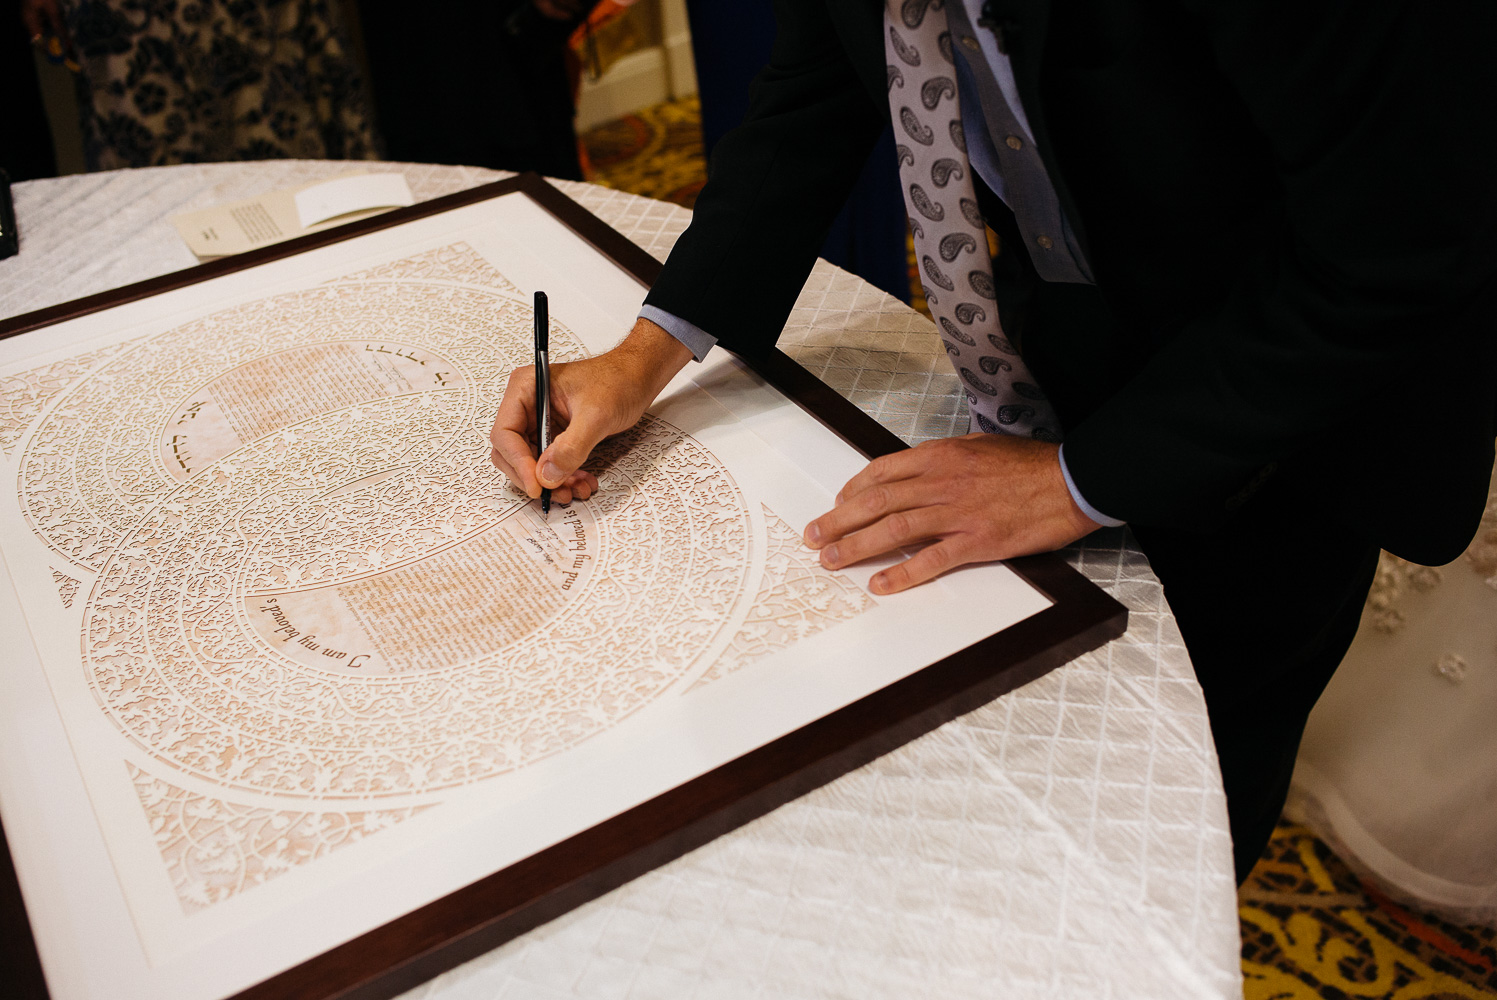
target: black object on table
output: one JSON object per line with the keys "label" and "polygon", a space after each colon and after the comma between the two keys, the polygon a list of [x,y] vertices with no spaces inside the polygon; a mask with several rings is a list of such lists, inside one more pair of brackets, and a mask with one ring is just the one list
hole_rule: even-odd
{"label": "black object on table", "polygon": [[18,254],[18,235],[10,187],[10,180],[4,170],[0,168],[0,260]]}

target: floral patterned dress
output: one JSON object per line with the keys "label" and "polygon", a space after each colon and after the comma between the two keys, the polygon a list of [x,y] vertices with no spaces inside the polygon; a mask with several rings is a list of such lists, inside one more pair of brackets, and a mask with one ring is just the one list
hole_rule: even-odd
{"label": "floral patterned dress", "polygon": [[281,158],[375,158],[377,153],[365,91],[345,37],[328,0],[64,0],[63,5],[82,69],[78,90],[85,156],[89,170],[222,160]]}

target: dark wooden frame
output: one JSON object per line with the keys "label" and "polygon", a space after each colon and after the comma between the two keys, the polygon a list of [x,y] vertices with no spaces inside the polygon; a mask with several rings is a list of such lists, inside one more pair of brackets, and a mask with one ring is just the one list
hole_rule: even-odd
{"label": "dark wooden frame", "polygon": [[[1052,554],[1013,560],[1008,565],[1053,602],[1051,607],[830,714],[583,832],[240,992],[232,1000],[268,1000],[279,997],[375,1000],[394,996],[652,870],[1117,637],[1126,629],[1127,609]],[[648,287],[662,268],[657,260],[535,174],[526,174],[304,237],[1,321],[1,339],[513,192],[526,194],[621,269]],[[747,366],[869,458],[906,447],[897,437],[778,350],[742,359]],[[9,850],[0,827],[0,978],[9,997],[44,998],[49,996]]]}

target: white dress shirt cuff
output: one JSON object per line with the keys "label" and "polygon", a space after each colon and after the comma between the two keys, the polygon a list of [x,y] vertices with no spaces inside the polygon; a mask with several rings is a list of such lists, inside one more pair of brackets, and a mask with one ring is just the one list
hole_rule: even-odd
{"label": "white dress shirt cuff", "polygon": [[1109,517],[1095,508],[1084,498],[1073,479],[1064,455],[1064,444],[1059,448],[1059,460],[1065,483],[1075,503],[1085,515],[1102,526],[1115,527],[1123,525],[1124,521]]}
{"label": "white dress shirt cuff", "polygon": [[688,348],[696,361],[701,362],[717,342],[716,338],[694,325],[670,313],[651,305],[645,304],[641,309],[637,317],[655,323]]}

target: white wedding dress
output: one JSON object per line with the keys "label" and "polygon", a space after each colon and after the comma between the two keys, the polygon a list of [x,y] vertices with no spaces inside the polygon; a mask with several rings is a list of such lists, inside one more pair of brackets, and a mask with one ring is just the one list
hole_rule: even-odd
{"label": "white wedding dress", "polygon": [[1384,553],[1355,643],[1312,714],[1298,758],[1289,814],[1305,821],[1358,871],[1375,879],[1394,897],[1436,911],[1460,922],[1497,925],[1497,476],[1477,538],[1461,558],[1441,568],[1420,567]]}

